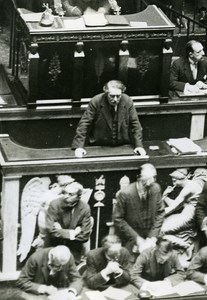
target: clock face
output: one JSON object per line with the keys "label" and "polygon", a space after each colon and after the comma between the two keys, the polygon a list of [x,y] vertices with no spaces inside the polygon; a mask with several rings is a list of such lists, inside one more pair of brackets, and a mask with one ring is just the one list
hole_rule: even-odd
{"label": "clock face", "polygon": [[105,193],[102,191],[98,191],[94,193],[94,197],[96,201],[102,201],[105,197]]}

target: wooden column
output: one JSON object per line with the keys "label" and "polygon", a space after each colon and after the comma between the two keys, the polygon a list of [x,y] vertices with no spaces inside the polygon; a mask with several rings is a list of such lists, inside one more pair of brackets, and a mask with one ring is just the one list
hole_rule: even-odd
{"label": "wooden column", "polygon": [[170,71],[172,56],[173,52],[171,46],[172,40],[170,39],[166,39],[164,42],[162,56],[163,54],[162,61],[161,80],[160,91],[161,103],[165,103],[168,101],[169,85]]}
{"label": "wooden column", "polygon": [[2,208],[1,217],[2,221],[3,239],[3,245],[2,272],[7,273],[16,272],[17,248],[17,243],[18,221],[19,199],[19,194],[20,176],[13,176],[11,177],[3,177],[2,192]]}
{"label": "wooden column", "polygon": [[125,41],[122,41],[120,45],[119,56],[119,80],[120,80],[126,85],[127,85],[128,77],[128,64],[129,56],[128,45],[128,41],[124,40]]}
{"label": "wooden column", "polygon": [[35,105],[36,101],[38,98],[38,82],[39,64],[39,60],[38,45],[36,44],[32,44],[30,48],[29,58],[28,67],[28,76],[29,80],[28,85],[28,103],[30,108],[33,108]]}
{"label": "wooden column", "polygon": [[198,140],[203,138],[204,136],[205,118],[205,111],[200,111],[198,112],[196,114],[196,112],[192,114],[191,122],[190,135],[190,139],[194,140]]}

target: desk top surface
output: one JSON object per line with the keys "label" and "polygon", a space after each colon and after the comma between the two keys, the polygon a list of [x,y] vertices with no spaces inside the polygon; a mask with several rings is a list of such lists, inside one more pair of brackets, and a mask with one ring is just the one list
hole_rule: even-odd
{"label": "desk top surface", "polygon": [[[31,35],[36,33],[43,34],[54,33],[79,32],[83,33],[84,32],[89,33],[111,31],[136,31],[158,29],[163,29],[174,30],[175,26],[166,16],[161,10],[154,5],[149,5],[144,11],[134,14],[129,15],[125,15],[124,18],[129,22],[129,26],[113,25],[115,26],[110,25],[99,27],[87,27],[84,23],[83,18],[67,18],[65,17],[61,18],[55,15],[55,19],[53,25],[49,27],[44,27],[40,25],[38,21],[31,21],[28,17],[28,12],[24,9],[18,9],[19,12],[22,19],[26,25]],[[114,15],[113,18],[117,18]]]}

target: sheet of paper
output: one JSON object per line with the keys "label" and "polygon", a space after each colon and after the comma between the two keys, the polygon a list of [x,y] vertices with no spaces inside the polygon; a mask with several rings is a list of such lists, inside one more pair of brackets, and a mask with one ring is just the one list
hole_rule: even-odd
{"label": "sheet of paper", "polygon": [[184,296],[195,293],[204,293],[204,288],[197,283],[193,281],[185,281],[173,287],[174,293],[180,294],[178,295],[183,296]]}
{"label": "sheet of paper", "polygon": [[85,29],[83,28],[85,28],[85,24],[83,19],[82,17],[80,18],[71,18],[63,19],[64,28],[71,30]]}
{"label": "sheet of paper", "polygon": [[42,12],[40,13],[33,13],[21,14],[21,16],[24,20],[26,22],[40,22],[42,16]]}
{"label": "sheet of paper", "polygon": [[123,290],[124,289],[120,289],[112,287],[108,287],[107,289],[102,292],[102,293],[104,296],[114,300],[124,300],[131,295],[131,292]]}
{"label": "sheet of paper", "polygon": [[144,28],[148,26],[147,23],[148,22],[142,22],[130,21],[130,26],[133,27],[140,28]]}
{"label": "sheet of paper", "polygon": [[86,26],[93,26],[91,27],[96,26],[94,27],[99,26],[104,26],[108,24],[108,22],[103,13],[90,13],[92,14],[86,13],[88,14],[84,14],[83,17],[84,21]]}
{"label": "sheet of paper", "polygon": [[187,153],[194,153],[201,152],[202,149],[190,139],[186,137],[182,138],[170,139],[168,141],[168,144],[174,147],[179,151],[184,154]]}
{"label": "sheet of paper", "polygon": [[89,300],[107,300],[102,293],[103,292],[97,291],[86,291],[85,294]]}

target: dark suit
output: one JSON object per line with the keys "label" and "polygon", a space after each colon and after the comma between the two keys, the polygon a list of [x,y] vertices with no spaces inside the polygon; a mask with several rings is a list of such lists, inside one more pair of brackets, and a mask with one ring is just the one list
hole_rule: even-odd
{"label": "dark suit", "polygon": [[65,8],[65,2],[74,7],[74,6],[78,7],[81,11],[83,13],[89,7],[97,11],[100,7],[105,7],[109,8],[109,5],[107,0],[91,0],[87,1],[81,0],[61,0],[63,4],[63,8]]}
{"label": "dark suit", "polygon": [[170,78],[170,88],[171,90],[184,91],[185,84],[188,83],[194,85],[197,81],[201,81],[205,82],[206,81],[207,69],[207,58],[205,57],[203,61],[198,62],[198,66],[197,67],[198,69],[196,81],[193,77],[192,72],[190,68],[190,63],[188,59],[181,57],[180,58],[173,62],[171,69]]}
{"label": "dark suit", "polygon": [[99,289],[103,290],[110,286],[118,287],[127,285],[129,283],[130,279],[129,271],[130,269],[130,262],[129,264],[130,255],[127,249],[123,248],[122,247],[120,257],[118,262],[120,266],[123,270],[123,272],[121,276],[115,277],[113,274],[109,281],[106,281],[102,276],[100,272],[106,267],[108,262],[105,256],[104,250],[103,248],[99,248],[90,251],[87,256],[87,268],[84,277],[88,287],[92,289]]}
{"label": "dark suit", "polygon": [[120,236],[127,247],[131,248],[131,245],[136,244],[137,234],[138,234],[144,238],[149,237],[154,237],[158,236],[161,227],[163,222],[164,216],[164,206],[163,202],[161,198],[161,191],[160,187],[157,183],[153,183],[149,186],[146,198],[145,200],[140,199],[137,188],[137,184],[138,183],[134,182],[120,192],[117,197],[117,202],[115,206],[113,218],[115,227],[117,232]]}
{"label": "dark suit", "polygon": [[193,258],[188,268],[187,272],[187,276],[189,280],[191,280],[195,281],[199,283],[205,284],[204,277],[207,273],[207,246],[206,246],[202,248],[198,251],[198,252]]}
{"label": "dark suit", "polygon": [[172,285],[176,285],[185,279],[185,273],[178,259],[177,255],[173,253],[171,257],[163,264],[158,264],[155,254],[155,248],[149,248],[142,252],[137,259],[132,269],[131,274],[131,281],[136,287],[140,289],[142,285],[145,281],[153,281],[164,280],[165,278],[169,279]]}
{"label": "dark suit", "polygon": [[[46,237],[45,246],[65,245],[69,247],[75,258],[78,261],[81,255],[82,247],[82,243],[87,241],[89,239],[91,232],[91,225],[90,208],[88,204],[81,201],[80,200],[77,204],[72,210],[66,207],[65,203],[63,199],[59,199],[57,200],[53,200],[50,204],[46,216],[46,223],[47,233]],[[75,240],[69,240],[69,230],[73,230],[79,226],[81,227],[81,232],[76,236]],[[58,231],[59,235],[57,236],[53,231],[53,226],[56,221],[61,225],[62,229]]]}
{"label": "dark suit", "polygon": [[[38,294],[38,289],[40,285],[50,285],[49,279],[48,256],[49,251],[53,248],[47,248],[43,249],[40,249],[31,255],[27,261],[20,274],[19,278],[17,282],[17,286],[27,292],[31,293]],[[80,276],[77,270],[75,265],[73,256],[71,254],[71,257],[66,265],[64,265],[62,270],[58,272],[55,276],[55,281],[54,279],[53,285],[58,288],[74,288],[79,294],[82,288],[82,281]]]}
{"label": "dark suit", "polygon": [[[72,149],[80,148],[84,147],[87,134],[89,134],[89,141],[91,145],[102,145],[111,146],[113,145],[112,136],[112,124],[113,122],[112,117],[111,106],[108,101],[106,94],[102,93],[92,98],[89,104],[87,109],[83,115],[78,125],[75,136],[72,143]],[[125,94],[123,94],[118,105],[117,112],[118,116],[117,125],[117,141],[116,145],[120,145],[132,143],[136,147],[142,147],[142,128],[139,121],[136,110],[130,97]]]}

